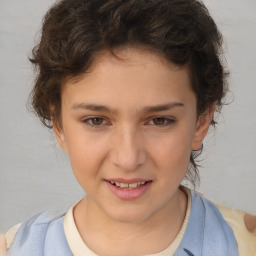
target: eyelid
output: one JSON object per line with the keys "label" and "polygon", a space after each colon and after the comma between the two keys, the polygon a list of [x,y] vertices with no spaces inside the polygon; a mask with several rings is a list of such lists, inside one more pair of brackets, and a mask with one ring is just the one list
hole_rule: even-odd
{"label": "eyelid", "polygon": [[[87,116],[87,117],[82,119],[82,123],[90,127],[96,128],[100,128],[104,126],[112,124],[108,121],[108,119],[102,116]],[[150,117],[146,123],[146,125],[150,125],[158,127],[165,127],[173,125],[174,121],[175,123],[176,121],[173,117],[159,116],[152,116],[154,117]],[[95,118],[98,118],[103,120],[102,124],[94,124],[90,122]],[[153,119],[162,119],[164,120],[164,124],[160,124],[158,125],[154,123],[151,123],[155,120]]]}
{"label": "eyelid", "polygon": [[[171,117],[161,116],[153,116],[155,117],[151,117],[147,123],[148,125],[152,125],[158,127],[165,127],[173,125],[174,121],[175,123],[176,121],[177,120]],[[154,124],[151,124],[149,123],[155,119],[163,119],[165,120],[165,124],[161,125],[157,125],[153,123]]]}
{"label": "eyelid", "polygon": [[[105,117],[101,116],[89,116],[87,117],[82,119],[82,123],[84,123],[84,124],[94,128],[100,128],[106,125],[109,125],[109,123]],[[93,119],[96,118],[103,119],[103,124],[96,125],[92,123],[89,122],[93,120],[91,119]]]}

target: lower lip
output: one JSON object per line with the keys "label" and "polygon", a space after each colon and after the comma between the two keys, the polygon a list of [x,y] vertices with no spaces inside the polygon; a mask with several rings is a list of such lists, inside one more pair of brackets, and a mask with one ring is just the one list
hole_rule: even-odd
{"label": "lower lip", "polygon": [[142,185],[136,188],[132,189],[122,189],[116,186],[111,184],[110,182],[106,181],[105,182],[111,191],[119,198],[123,200],[133,200],[138,198],[148,191],[152,183],[152,181],[147,182],[145,185]]}

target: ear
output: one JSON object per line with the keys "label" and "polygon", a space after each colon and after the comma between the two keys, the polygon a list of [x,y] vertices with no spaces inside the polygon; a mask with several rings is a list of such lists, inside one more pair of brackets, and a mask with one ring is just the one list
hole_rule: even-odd
{"label": "ear", "polygon": [[63,151],[67,153],[68,149],[67,151],[67,145],[66,140],[63,129],[61,127],[52,117],[52,123],[55,136],[58,142],[58,143],[63,150]]}
{"label": "ear", "polygon": [[192,150],[198,150],[201,148],[202,142],[206,135],[208,131],[210,125],[213,118],[214,113],[215,109],[215,104],[213,104],[208,108],[207,108],[205,112],[200,116],[199,117],[196,125],[196,129],[194,135],[192,147]]}

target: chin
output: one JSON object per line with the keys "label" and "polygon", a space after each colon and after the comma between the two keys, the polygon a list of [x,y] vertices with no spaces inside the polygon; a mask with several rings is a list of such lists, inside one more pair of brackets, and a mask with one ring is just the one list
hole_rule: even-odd
{"label": "chin", "polygon": [[118,209],[120,210],[115,209],[114,211],[109,212],[109,217],[114,220],[119,222],[128,223],[138,223],[142,222],[148,218],[149,216],[149,211],[146,211],[146,209],[138,209],[138,207],[121,207],[124,209]]}

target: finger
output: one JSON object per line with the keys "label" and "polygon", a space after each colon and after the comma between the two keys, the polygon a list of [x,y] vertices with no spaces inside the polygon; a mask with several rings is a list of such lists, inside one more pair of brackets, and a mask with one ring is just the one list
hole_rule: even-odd
{"label": "finger", "polygon": [[245,224],[247,228],[250,232],[256,232],[256,216],[254,215],[253,215],[246,213],[244,217]]}

